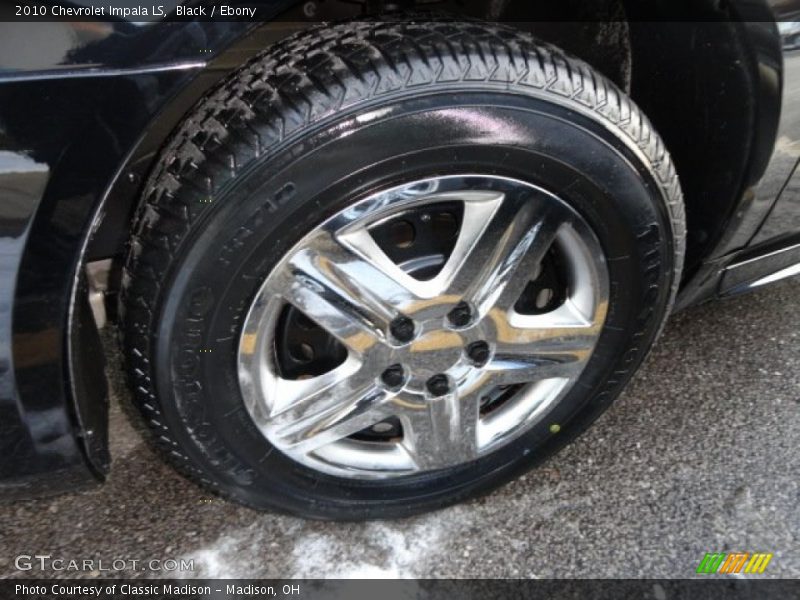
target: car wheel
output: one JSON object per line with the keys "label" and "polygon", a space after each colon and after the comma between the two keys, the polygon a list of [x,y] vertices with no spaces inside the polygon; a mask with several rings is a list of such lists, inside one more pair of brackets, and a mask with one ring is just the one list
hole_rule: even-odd
{"label": "car wheel", "polygon": [[674,299],[682,265],[685,225],[679,182],[662,141],[629,98],[586,64],[511,28],[481,23],[351,23],[320,28],[296,35],[248,63],[196,106],[164,150],[146,186],[125,269],[122,299],[124,349],[136,402],[169,456],[187,473],[218,492],[254,507],[277,509],[313,518],[348,519],[399,517],[441,507],[489,491],[546,458],[589,425],[615,398],[654,342]]}

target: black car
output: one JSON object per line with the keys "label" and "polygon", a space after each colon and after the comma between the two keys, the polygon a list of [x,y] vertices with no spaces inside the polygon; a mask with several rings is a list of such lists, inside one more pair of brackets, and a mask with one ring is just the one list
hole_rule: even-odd
{"label": "black car", "polygon": [[610,405],[640,365],[672,311],[710,299],[735,295],[800,272],[800,55],[787,52],[777,22],[799,13],[798,2],[749,0],[678,3],[611,0],[590,3],[470,0],[466,2],[280,1],[226,4],[256,8],[232,21],[201,15],[202,2],[168,3],[164,15],[86,13],[91,2],[39,3],[46,15],[7,13],[0,29],[0,490],[10,498],[101,482],[109,470],[105,354],[118,340],[135,403],[166,458],[203,486],[253,507],[331,519],[397,517],[441,507],[489,491],[542,461],[584,430]]}

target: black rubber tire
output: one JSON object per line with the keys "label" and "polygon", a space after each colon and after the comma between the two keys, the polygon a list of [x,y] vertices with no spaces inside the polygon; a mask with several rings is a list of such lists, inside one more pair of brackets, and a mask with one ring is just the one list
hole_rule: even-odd
{"label": "black rubber tire", "polygon": [[[404,516],[445,506],[491,490],[550,455],[584,429],[611,403],[640,364],[659,332],[674,300],[683,261],[685,220],[679,182],[668,154],[652,126],[627,96],[589,66],[516,30],[491,23],[351,23],[317,28],[292,37],[250,62],[199,102],[173,136],[148,181],[130,245],[121,294],[124,349],[135,400],[165,451],[183,471],[219,493],[254,507],[277,509],[308,517],[347,520]],[[276,452],[251,422],[238,389],[235,355],[241,326],[250,302],[272,265],[309,229],[364,194],[414,178],[474,171],[524,179],[551,190],[576,208],[593,227],[607,256],[611,286],[609,314],[597,347],[581,379],[550,417],[562,426],[556,434],[543,423],[501,449],[466,466],[381,482],[347,480],[317,473]]]}

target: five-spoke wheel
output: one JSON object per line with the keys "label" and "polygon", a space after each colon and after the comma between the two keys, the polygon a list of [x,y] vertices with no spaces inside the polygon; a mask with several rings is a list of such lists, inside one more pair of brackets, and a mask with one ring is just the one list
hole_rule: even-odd
{"label": "five-spoke wheel", "polygon": [[[292,458],[321,471],[360,478],[382,478],[452,466],[473,460],[521,433],[545,415],[548,409],[575,381],[589,357],[604,323],[608,292],[603,251],[584,219],[556,196],[522,181],[485,174],[430,178],[395,187],[356,202],[304,236],[272,271],[255,299],[244,326],[239,349],[239,377],[248,411],[269,441]],[[285,368],[278,348],[286,347],[279,321],[288,308],[312,322],[317,337],[331,336],[319,351],[306,341],[307,373]],[[451,225],[449,248],[437,247],[435,238],[442,233],[431,224],[435,216]],[[389,236],[386,232],[408,227],[405,237]]]}

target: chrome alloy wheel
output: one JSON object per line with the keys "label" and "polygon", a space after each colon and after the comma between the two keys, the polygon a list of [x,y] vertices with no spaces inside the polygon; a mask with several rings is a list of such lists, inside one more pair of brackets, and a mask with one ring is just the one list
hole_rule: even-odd
{"label": "chrome alloy wheel", "polygon": [[[553,194],[521,181],[486,174],[428,178],[372,195],[343,210],[303,237],[269,274],[248,312],[239,345],[238,376],[247,409],[258,428],[275,448],[308,467],[333,475],[365,479],[381,479],[436,470],[472,461],[513,440],[542,420],[577,380],[592,353],[604,323],[608,301],[608,278],[604,255],[597,238],[580,215]],[[309,372],[297,374],[283,358],[284,337],[304,328],[329,338],[325,360]],[[431,222],[443,214],[453,235],[433,234],[432,251],[401,261],[391,247],[424,246],[416,224]],[[301,344],[299,362],[321,359],[310,346]],[[441,240],[452,238],[444,251]]]}

